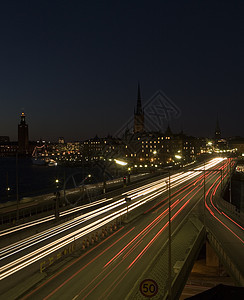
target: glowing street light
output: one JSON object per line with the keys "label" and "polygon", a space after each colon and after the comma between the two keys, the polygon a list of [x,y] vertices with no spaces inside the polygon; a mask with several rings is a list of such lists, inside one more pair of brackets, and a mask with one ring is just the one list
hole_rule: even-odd
{"label": "glowing street light", "polygon": [[8,185],[6,189],[7,197],[9,197],[9,193],[11,189]]}
{"label": "glowing street light", "polygon": [[114,159],[115,163],[119,165],[124,166],[128,164],[128,163],[120,160]]}
{"label": "glowing street light", "polygon": [[56,195],[55,200],[55,219],[58,220],[59,218],[59,205],[60,199],[59,184],[59,179],[57,178],[55,179],[56,187],[56,191],[54,193],[55,197]]}
{"label": "glowing street light", "polygon": [[180,155],[175,155],[175,158],[178,159],[182,159],[182,156]]}

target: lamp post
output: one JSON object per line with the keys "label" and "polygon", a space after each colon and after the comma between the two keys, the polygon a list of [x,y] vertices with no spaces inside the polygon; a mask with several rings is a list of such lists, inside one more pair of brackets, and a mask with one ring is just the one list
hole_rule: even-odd
{"label": "lamp post", "polygon": [[9,188],[8,177],[8,171],[6,174],[6,189],[7,199],[9,197],[10,187]]}
{"label": "lamp post", "polygon": [[105,165],[103,168],[103,194],[107,193],[106,192],[106,185],[105,172]]}
{"label": "lamp post", "polygon": [[[118,165],[123,167],[127,165],[128,163],[124,161],[118,159],[114,159],[115,163],[115,167],[116,166]],[[126,175],[124,175],[123,178],[123,187],[126,187]],[[122,171],[125,172],[125,170]]]}
{"label": "lamp post", "polygon": [[168,171],[168,180],[166,180],[166,185],[168,189],[168,217],[169,215],[168,222],[168,243],[169,241],[168,250],[168,299],[170,300],[171,298],[171,200],[170,183],[170,171]]}
{"label": "lamp post", "polygon": [[223,170],[221,168],[220,172],[221,170],[221,192],[222,194],[223,186]]}
{"label": "lamp post", "polygon": [[181,168],[182,164],[182,156],[178,154],[176,154],[175,157],[179,162]]}
{"label": "lamp post", "polygon": [[231,192],[231,159],[230,162],[229,166],[230,170],[230,176],[229,189],[229,195],[230,203],[232,203],[232,199],[231,195],[232,197]]}
{"label": "lamp post", "polygon": [[9,197],[9,193],[11,189],[10,188],[8,185],[6,189],[7,197],[8,198]]}
{"label": "lamp post", "polygon": [[59,180],[57,179],[55,180],[56,186],[56,191],[55,196],[56,194],[55,203],[55,217],[57,221],[59,218],[59,205],[60,197],[60,193],[58,189],[59,185]]}
{"label": "lamp post", "polygon": [[128,171],[128,184],[130,184],[130,178],[131,172],[131,168],[129,166]]}
{"label": "lamp post", "polygon": [[18,170],[18,152],[16,152],[16,200],[17,204],[16,219],[18,223],[19,217],[19,185]]}
{"label": "lamp post", "polygon": [[205,158],[204,160],[204,187],[203,191],[204,189],[203,202],[203,212],[204,226],[205,230],[206,228],[206,223],[205,208],[205,203],[206,193],[206,189],[205,182],[206,184],[205,172],[206,174],[205,170],[206,172],[205,163]]}

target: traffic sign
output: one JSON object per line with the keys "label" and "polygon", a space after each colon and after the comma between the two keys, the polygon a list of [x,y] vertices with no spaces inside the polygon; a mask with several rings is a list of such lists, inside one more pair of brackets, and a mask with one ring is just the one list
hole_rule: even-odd
{"label": "traffic sign", "polygon": [[158,286],[156,282],[154,280],[150,279],[146,279],[142,281],[140,285],[140,291],[143,296],[150,298],[156,295],[158,291]]}

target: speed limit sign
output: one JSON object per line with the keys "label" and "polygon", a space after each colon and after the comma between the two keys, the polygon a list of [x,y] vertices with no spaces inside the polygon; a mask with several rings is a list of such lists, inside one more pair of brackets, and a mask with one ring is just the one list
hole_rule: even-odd
{"label": "speed limit sign", "polygon": [[146,279],[142,281],[140,285],[140,291],[143,296],[150,298],[156,295],[158,291],[158,286],[156,282],[154,280],[150,279]]}

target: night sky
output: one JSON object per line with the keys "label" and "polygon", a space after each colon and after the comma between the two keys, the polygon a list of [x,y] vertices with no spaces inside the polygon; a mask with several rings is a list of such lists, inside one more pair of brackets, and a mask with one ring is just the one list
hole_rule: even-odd
{"label": "night sky", "polygon": [[25,110],[31,141],[41,138],[55,141],[62,135],[67,141],[82,140],[96,135],[101,136],[115,133],[132,117],[137,97],[137,85],[139,80],[141,87],[142,102],[144,105],[155,92],[162,90],[178,108],[180,112],[178,116],[169,120],[173,131],[178,132],[182,129],[189,135],[213,137],[217,116],[224,137],[239,135],[244,136],[243,116],[244,112],[244,20],[244,1],[189,0],[169,1],[118,1],[34,0],[9,0],[0,2],[0,96],[1,106],[0,135],[8,135],[12,141],[17,139],[17,127],[21,111]]}

